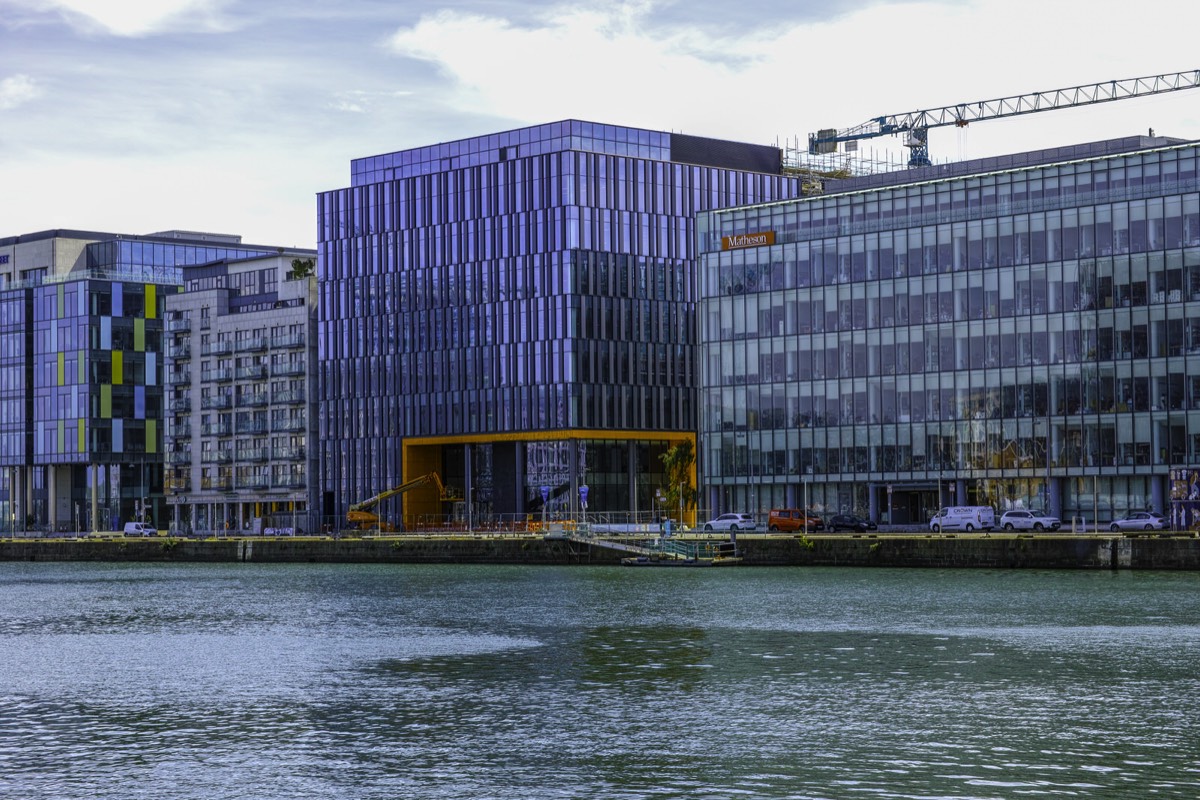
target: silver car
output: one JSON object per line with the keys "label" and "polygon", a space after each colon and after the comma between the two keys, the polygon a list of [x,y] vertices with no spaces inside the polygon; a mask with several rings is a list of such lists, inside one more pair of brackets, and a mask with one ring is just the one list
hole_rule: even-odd
{"label": "silver car", "polygon": [[704,531],[722,530],[737,531],[756,530],[756,520],[749,514],[732,513],[725,513],[703,524]]}
{"label": "silver car", "polygon": [[1110,531],[1115,532],[1123,530],[1163,530],[1165,526],[1165,521],[1162,515],[1152,512],[1133,512],[1120,519],[1114,520],[1110,525]]}

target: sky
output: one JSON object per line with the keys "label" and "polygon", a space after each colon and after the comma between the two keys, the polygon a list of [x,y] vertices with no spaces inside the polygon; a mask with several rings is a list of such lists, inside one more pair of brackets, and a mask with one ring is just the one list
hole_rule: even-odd
{"label": "sky", "polygon": [[[1200,6],[1181,0],[1004,0],[831,0],[642,0],[601,2],[366,0],[0,0],[0,237],[60,228],[138,235],[171,229],[240,234],[247,243],[294,247],[316,246],[315,194],[350,185],[351,159],[569,118],[782,146],[806,145],[808,134],[823,128],[850,128],[874,117],[1040,91],[1200,68],[1195,42]],[[1149,133],[1200,140],[1200,88],[929,131],[930,155],[938,163]],[[861,145],[878,158],[903,158],[899,139],[880,136]]]}

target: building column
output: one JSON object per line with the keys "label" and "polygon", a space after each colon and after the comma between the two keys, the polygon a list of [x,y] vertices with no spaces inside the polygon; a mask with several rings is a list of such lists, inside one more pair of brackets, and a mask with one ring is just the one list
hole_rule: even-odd
{"label": "building column", "polygon": [[463,445],[464,493],[467,529],[469,531],[473,530],[474,520],[474,512],[473,450],[473,446],[470,442]]}
{"label": "building column", "polygon": [[1150,482],[1152,511],[1164,514],[1164,485],[1165,477],[1156,475],[1151,477]]}
{"label": "building column", "polygon": [[1049,507],[1046,512],[1050,515],[1058,517],[1061,521],[1062,504],[1060,478],[1051,478],[1047,480],[1047,491]]}
{"label": "building column", "polygon": [[636,450],[637,444],[631,441],[626,443],[627,451],[627,473],[629,477],[628,490],[630,499],[629,510],[631,513],[631,518],[630,522],[636,523],[638,519],[638,484],[637,477],[639,473],[636,461]]}
{"label": "building column", "polygon": [[100,468],[98,464],[90,464],[89,468],[91,475],[91,531],[94,535],[99,532],[98,519],[98,495],[100,479]]}
{"label": "building column", "polygon": [[869,506],[868,515],[869,519],[873,521],[879,520],[879,494],[883,487],[873,484],[869,484],[868,489]]}
{"label": "building column", "polygon": [[569,476],[570,489],[569,508],[572,515],[578,513],[580,509],[578,493],[579,482],[578,467],[578,440],[571,438],[568,442]]}
{"label": "building column", "polygon": [[955,479],[955,504],[959,506],[965,506],[967,503],[966,479]]}

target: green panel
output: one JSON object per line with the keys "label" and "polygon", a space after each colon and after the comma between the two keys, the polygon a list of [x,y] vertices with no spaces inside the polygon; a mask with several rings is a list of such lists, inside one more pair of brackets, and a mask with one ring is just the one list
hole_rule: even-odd
{"label": "green panel", "polygon": [[123,351],[115,350],[112,353],[112,385],[123,385]]}
{"label": "green panel", "polygon": [[145,319],[154,319],[157,315],[157,302],[156,285],[150,284],[145,286]]}
{"label": "green panel", "polygon": [[57,386],[61,386],[65,385],[65,353],[59,352],[57,355]]}
{"label": "green panel", "polygon": [[150,419],[146,421],[146,453],[153,453],[157,451],[156,445],[157,433],[157,421]]}
{"label": "green panel", "polygon": [[57,288],[57,318],[62,319],[66,317],[65,308],[65,287],[63,284],[59,284]]}
{"label": "green panel", "polygon": [[145,352],[145,319],[138,318],[134,320],[134,348],[136,352]]}
{"label": "green panel", "polygon": [[65,420],[61,419],[57,421],[57,439],[55,453],[63,453],[65,450]]}
{"label": "green panel", "polygon": [[78,420],[77,431],[77,442],[78,452],[82,453],[86,451],[85,423],[82,418]]}
{"label": "green panel", "polygon": [[86,382],[86,371],[85,366],[86,362],[84,350],[78,351],[77,366],[77,383],[83,386]]}
{"label": "green panel", "polygon": [[101,387],[101,399],[100,414],[101,418],[110,419],[112,415],[112,386],[104,383]]}

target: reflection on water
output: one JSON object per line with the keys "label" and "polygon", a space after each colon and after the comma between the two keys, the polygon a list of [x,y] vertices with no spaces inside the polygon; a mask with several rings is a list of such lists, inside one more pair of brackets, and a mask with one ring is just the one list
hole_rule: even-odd
{"label": "reflection on water", "polygon": [[27,798],[730,798],[1200,797],[1200,660],[1200,575],[1174,574],[817,569],[648,570],[444,566],[0,564],[0,796]]}

